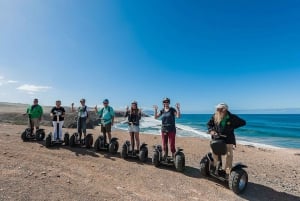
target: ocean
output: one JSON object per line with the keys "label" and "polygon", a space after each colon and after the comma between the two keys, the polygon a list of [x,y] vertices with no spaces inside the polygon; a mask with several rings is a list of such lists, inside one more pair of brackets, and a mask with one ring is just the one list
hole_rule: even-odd
{"label": "ocean", "polygon": [[[300,148],[300,114],[238,114],[239,117],[243,118],[247,122],[246,126],[236,129],[235,133],[238,144],[250,145],[258,147],[281,148]],[[206,124],[213,114],[182,114],[180,119],[176,119],[177,133],[177,137],[196,137],[210,139],[210,135],[205,132],[207,131]],[[160,126],[161,122],[160,120],[156,120],[152,117],[143,117],[141,120],[141,133],[146,133],[160,135]],[[116,125],[116,127],[123,130],[127,130],[127,126],[124,122]]]}

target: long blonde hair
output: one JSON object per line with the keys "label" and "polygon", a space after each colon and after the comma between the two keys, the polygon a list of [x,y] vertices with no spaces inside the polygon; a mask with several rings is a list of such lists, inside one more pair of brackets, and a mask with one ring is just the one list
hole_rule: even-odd
{"label": "long blonde hair", "polygon": [[215,124],[219,125],[220,123],[224,118],[226,114],[226,111],[225,113],[218,111],[216,111],[214,115],[214,120]]}

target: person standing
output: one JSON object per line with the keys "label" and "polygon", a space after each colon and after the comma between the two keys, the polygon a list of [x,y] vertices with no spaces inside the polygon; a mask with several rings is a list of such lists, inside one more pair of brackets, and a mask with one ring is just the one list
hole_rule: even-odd
{"label": "person standing", "polygon": [[38,100],[36,97],[33,101],[33,104],[28,107],[25,114],[23,115],[26,115],[27,113],[29,120],[29,127],[31,128],[31,132],[30,134],[32,135],[34,131],[34,126],[36,130],[38,130],[40,125],[40,122],[42,118],[43,112],[43,108],[38,104]]}
{"label": "person standing", "polygon": [[[126,109],[125,117],[128,117],[128,129],[130,136],[132,148],[133,153],[136,154],[134,153],[139,153],[140,144],[139,135],[139,122],[141,118],[141,111],[138,107],[138,105],[136,101],[131,102],[131,106],[130,111],[128,107]],[[135,144],[135,140],[136,142],[136,148],[137,146],[136,152],[134,150]]]}
{"label": "person standing", "polygon": [[[56,106],[51,109],[50,116],[52,117],[52,121],[54,129],[53,134],[54,132],[53,139],[54,140],[62,140],[62,128],[64,123],[65,111],[64,107],[61,106],[61,101],[59,100],[56,101]],[[57,129],[57,124],[59,124],[59,132]],[[58,133],[59,137],[57,139],[57,135]]]}
{"label": "person standing", "polygon": [[[81,106],[79,106],[77,110],[78,114],[77,119],[77,130],[79,135],[79,139],[81,143],[82,134],[83,132],[84,136],[84,140],[86,136],[86,123],[88,116],[88,108],[85,104],[86,101],[83,97],[80,101]],[[75,112],[74,103],[72,103],[71,108],[72,112]]]}
{"label": "person standing", "polygon": [[155,119],[161,117],[162,122],[162,126],[161,130],[162,140],[164,155],[165,159],[168,155],[168,139],[169,141],[170,147],[172,154],[172,156],[174,159],[176,150],[175,145],[176,128],[175,123],[175,117],[180,119],[180,105],[178,102],[176,105],[176,109],[172,107],[170,107],[170,99],[168,98],[164,98],[163,101],[163,108],[158,114],[158,106],[154,104],[154,115]]}
{"label": "person standing", "polygon": [[[230,172],[232,167],[233,157],[233,146],[236,146],[236,141],[235,137],[234,130],[245,125],[246,121],[233,114],[228,111],[228,105],[224,103],[221,103],[216,106],[216,110],[207,124],[209,134],[211,134],[212,138],[216,135],[220,135],[225,136],[224,138],[227,148],[226,158],[225,169],[227,176]],[[213,153],[214,165],[215,168],[218,160],[218,156]]]}
{"label": "person standing", "polygon": [[101,120],[101,132],[103,133],[105,145],[107,142],[107,138],[106,133],[108,134],[109,144],[111,140],[111,127],[113,126],[114,122],[114,118],[115,114],[113,109],[110,105],[109,107],[109,101],[108,99],[104,99],[103,102],[103,107],[102,109],[98,111],[97,104],[94,109],[95,109],[96,114],[98,115]]}

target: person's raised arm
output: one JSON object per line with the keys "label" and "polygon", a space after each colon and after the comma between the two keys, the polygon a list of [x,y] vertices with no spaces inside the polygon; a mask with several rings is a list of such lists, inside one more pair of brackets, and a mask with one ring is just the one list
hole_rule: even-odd
{"label": "person's raised arm", "polygon": [[94,108],[96,113],[98,113],[97,104]]}
{"label": "person's raised arm", "polygon": [[181,117],[180,106],[180,104],[178,103],[176,103],[176,117],[179,118]]}
{"label": "person's raised arm", "polygon": [[158,113],[157,109],[158,111],[158,106],[156,105],[153,106],[154,110],[154,118],[156,119],[160,117],[162,115],[159,113]]}

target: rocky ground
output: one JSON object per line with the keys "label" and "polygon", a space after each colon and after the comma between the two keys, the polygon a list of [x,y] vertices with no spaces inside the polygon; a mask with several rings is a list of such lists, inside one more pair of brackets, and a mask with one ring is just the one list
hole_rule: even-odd
{"label": "rocky ground", "polygon": [[[76,148],[71,148],[67,146],[55,147],[48,149],[44,146],[44,142],[23,142],[20,137],[21,133],[27,126],[8,123],[0,123],[0,200],[81,200],[173,200],[235,200],[268,201],[272,200],[285,201],[300,200],[300,184],[299,180],[300,174],[300,150],[274,149],[264,149],[239,145],[234,152],[234,162],[241,161],[248,165],[249,183],[245,192],[240,195],[234,194],[226,185],[211,178],[201,177],[199,173],[199,162],[202,157],[209,149],[207,140],[196,138],[176,138],[177,146],[183,147],[187,162],[184,173],[177,172],[170,168],[155,168],[151,163],[152,145],[160,143],[160,136],[141,134],[141,141],[148,142],[149,152],[149,159],[146,164],[133,159],[123,160],[119,154],[111,155],[105,152],[97,153],[94,149]],[[114,130],[113,135],[119,138],[120,145],[129,137],[126,132]],[[99,128],[88,130],[96,138],[99,134]],[[47,133],[51,131],[51,127],[43,126]],[[72,133],[76,129],[64,129]]]}

